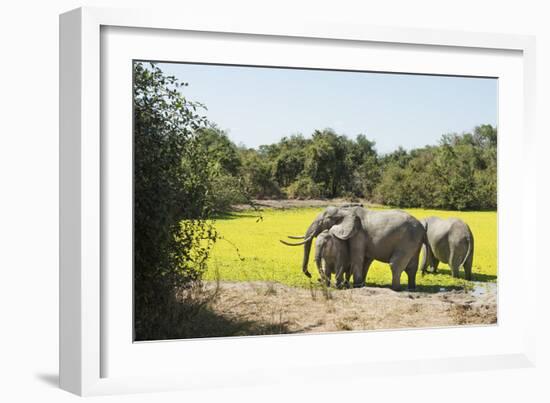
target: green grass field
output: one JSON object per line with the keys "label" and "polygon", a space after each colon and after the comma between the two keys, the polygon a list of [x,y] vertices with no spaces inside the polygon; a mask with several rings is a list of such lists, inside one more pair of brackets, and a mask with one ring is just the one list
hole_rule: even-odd
{"label": "green grass field", "polygon": [[[314,218],[323,208],[298,208],[284,210],[268,209],[261,212],[263,220],[258,220],[258,214],[251,211],[233,213],[215,221],[218,234],[223,238],[218,240],[209,259],[209,267],[205,279],[212,280],[217,277],[221,280],[246,281],[275,281],[292,286],[309,287],[311,282],[301,271],[303,247],[289,247],[281,244],[278,239],[284,239],[288,235],[302,235]],[[475,252],[473,266],[473,280],[487,282],[497,280],[497,212],[466,212],[413,209],[406,209],[409,213],[419,219],[431,215],[442,217],[459,217],[469,224],[475,239]],[[456,279],[451,277],[449,267],[440,263],[438,274],[417,275],[417,288],[422,291],[437,291],[441,288],[451,288],[468,286],[468,282],[463,279],[464,274],[462,268],[460,272],[462,278]],[[388,286],[392,283],[389,265],[374,261],[368,273],[367,286]],[[313,245],[310,257],[309,268],[315,284],[318,274],[313,258]],[[404,272],[401,279],[402,284],[406,287],[407,278]]]}

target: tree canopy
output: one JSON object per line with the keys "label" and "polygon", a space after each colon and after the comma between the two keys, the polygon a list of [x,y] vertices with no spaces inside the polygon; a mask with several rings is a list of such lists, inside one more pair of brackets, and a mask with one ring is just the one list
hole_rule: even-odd
{"label": "tree canopy", "polygon": [[401,207],[417,207],[462,210],[496,210],[496,164],[497,130],[488,124],[474,128],[473,133],[443,134],[438,144],[408,151],[399,146],[394,152],[380,155],[377,151],[375,142],[360,133],[353,140],[330,129],[316,130],[309,139],[299,135],[284,137],[277,143],[261,146],[257,149],[236,147],[219,128],[208,130],[208,137],[218,136],[217,143],[226,149],[222,152],[210,153],[210,158],[219,159],[219,165],[224,167],[227,154],[235,160],[225,172],[242,180],[250,198],[361,198],[385,205]]}

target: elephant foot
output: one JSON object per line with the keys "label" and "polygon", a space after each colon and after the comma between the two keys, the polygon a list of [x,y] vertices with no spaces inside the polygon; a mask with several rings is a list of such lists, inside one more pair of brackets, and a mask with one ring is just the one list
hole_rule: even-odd
{"label": "elephant foot", "polygon": [[353,284],[353,288],[362,288],[366,286],[366,283],[364,282],[360,282],[362,283],[355,283]]}
{"label": "elephant foot", "polygon": [[322,286],[323,284],[326,285],[328,288],[330,285],[330,280],[326,280],[322,278],[319,278],[318,280],[318,284],[319,282]]}
{"label": "elephant foot", "polygon": [[342,281],[344,282],[337,283],[336,286],[337,289],[348,289],[352,287],[348,281]]}

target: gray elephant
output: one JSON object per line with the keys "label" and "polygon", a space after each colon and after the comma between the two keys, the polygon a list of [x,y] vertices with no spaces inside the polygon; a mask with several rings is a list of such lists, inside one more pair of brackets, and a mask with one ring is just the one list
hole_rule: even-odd
{"label": "gray elephant", "polygon": [[436,217],[430,217],[420,220],[426,231],[426,241],[423,247],[424,251],[421,263],[421,269],[423,274],[426,272],[428,267],[432,267],[436,273],[439,262],[449,264],[453,277],[458,277],[460,267],[464,266],[465,278],[471,281],[474,250],[474,237],[468,225],[460,219],[456,218],[443,219]]}
{"label": "gray elephant", "polygon": [[364,287],[370,264],[375,260],[390,264],[392,272],[392,289],[400,290],[400,278],[403,271],[407,272],[409,289],[415,289],[419,254],[425,234],[425,230],[421,223],[408,213],[398,210],[373,211],[359,206],[351,207],[328,207],[314,219],[303,237],[289,237],[295,239],[299,238],[304,240],[297,243],[282,242],[287,245],[304,245],[304,253],[302,265],[302,270],[309,278],[308,263],[312,240],[323,231],[328,229],[331,234],[342,240],[349,240],[349,248],[354,287]]}
{"label": "gray elephant", "polygon": [[340,239],[331,234],[328,230],[325,230],[318,235],[315,244],[315,260],[321,279],[330,287],[332,273],[334,272],[336,287],[349,286],[350,274],[350,263],[348,246],[348,242]]}

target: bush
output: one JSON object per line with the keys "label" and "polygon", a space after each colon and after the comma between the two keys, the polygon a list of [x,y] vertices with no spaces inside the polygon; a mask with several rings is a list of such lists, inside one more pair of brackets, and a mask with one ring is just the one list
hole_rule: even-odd
{"label": "bush", "polygon": [[232,206],[238,204],[244,204],[249,203],[249,198],[244,189],[241,179],[227,174],[219,174],[212,179],[212,191],[209,196],[213,213],[222,213],[231,210]]}
{"label": "bush", "polygon": [[301,176],[294,182],[290,186],[285,189],[286,192],[290,198],[301,199],[314,199],[322,197],[322,188],[317,184],[310,178],[306,176]]}
{"label": "bush", "polygon": [[184,323],[195,309],[178,301],[176,295],[180,290],[196,288],[206,268],[206,262],[211,248],[216,239],[216,232],[209,218],[211,211],[208,195],[212,187],[207,154],[197,139],[196,131],[206,125],[206,119],[195,112],[201,109],[201,105],[187,101],[179,92],[186,86],[172,77],[167,77],[152,63],[149,68],[138,62],[134,64],[134,314],[135,336],[137,340],[165,339],[181,337],[180,324]]}
{"label": "bush", "polygon": [[284,196],[279,186],[272,176],[272,167],[268,159],[253,149],[241,149],[240,153],[242,161],[242,165],[240,175],[242,179],[243,191],[249,198],[255,198],[260,199],[273,198],[277,199]]}

